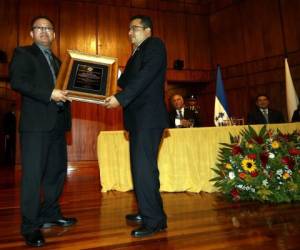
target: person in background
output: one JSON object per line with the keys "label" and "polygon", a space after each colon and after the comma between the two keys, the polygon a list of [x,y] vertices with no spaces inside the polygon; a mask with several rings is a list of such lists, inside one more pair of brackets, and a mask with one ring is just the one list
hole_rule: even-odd
{"label": "person in background", "polygon": [[296,110],[294,112],[292,118],[292,122],[300,122],[300,104],[298,104],[298,106]]}
{"label": "person in background", "polygon": [[194,111],[195,113],[200,114],[200,111],[197,99],[195,95],[190,95],[186,100],[187,104],[187,108],[190,110]]}
{"label": "person in background", "polygon": [[201,125],[200,116],[199,118],[199,113],[186,107],[185,106],[183,97],[179,94],[174,94],[171,98],[171,103],[173,107],[173,110],[169,112],[170,129],[171,128],[181,128],[196,127],[200,127]]}
{"label": "person in background", "polygon": [[133,52],[127,63],[123,73],[118,80],[118,84],[122,89],[122,91],[113,96],[106,98],[106,108],[123,107],[125,128],[129,132],[130,158],[134,189],[138,205],[138,212],[134,214],[128,214],[125,219],[137,223],[141,223],[141,226],[131,232],[132,237],[145,237],[163,231],[167,228],[167,217],[163,208],[163,204],[159,189],[160,189],[159,173],[157,161],[159,147],[163,134],[164,128],[168,128],[168,115],[164,99],[164,87],[167,64],[167,59],[165,46],[161,39],[152,36],[152,22],[149,16],[138,15],[131,18],[129,26],[129,30],[128,34],[133,46]]}
{"label": "person in background", "polygon": [[250,112],[249,113],[247,117],[248,124],[260,124],[279,123],[283,123],[285,122],[283,114],[279,111],[269,108],[270,100],[269,102],[269,97],[265,94],[259,94],[256,98],[256,105],[255,109]]}
{"label": "person in background", "polygon": [[30,35],[33,41],[32,45],[16,48],[14,54],[10,67],[10,76],[12,89],[20,93],[22,97],[19,129],[20,135],[22,173],[21,196],[21,213],[22,217],[21,228],[21,234],[23,235],[27,245],[38,247],[43,246],[45,242],[43,235],[40,229],[55,226],[67,227],[76,224],[76,218],[67,218],[63,216],[58,202],[62,192],[67,171],[67,147],[66,143],[65,132],[71,128],[71,119],[70,106],[68,101],[67,92],[55,88],[56,79],[60,65],[59,59],[55,57],[51,50],[51,45],[55,37],[54,26],[53,22],[46,16],[39,16],[32,19]]}

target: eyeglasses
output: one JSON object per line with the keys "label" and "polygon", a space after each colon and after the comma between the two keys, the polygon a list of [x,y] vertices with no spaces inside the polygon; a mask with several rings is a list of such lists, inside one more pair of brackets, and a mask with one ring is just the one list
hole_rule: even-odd
{"label": "eyeglasses", "polygon": [[139,28],[144,29],[147,27],[141,26],[133,25],[129,27],[129,31],[133,31],[136,32]]}
{"label": "eyeglasses", "polygon": [[52,32],[55,30],[51,27],[45,27],[39,26],[35,26],[31,29],[36,30],[39,32],[45,31],[46,32]]}

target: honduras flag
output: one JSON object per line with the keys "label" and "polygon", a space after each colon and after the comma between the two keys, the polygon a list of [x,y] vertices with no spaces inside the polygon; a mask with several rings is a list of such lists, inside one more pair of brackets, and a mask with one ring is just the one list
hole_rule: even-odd
{"label": "honduras flag", "polygon": [[228,125],[228,121],[230,121],[229,117],[227,101],[225,94],[222,78],[220,65],[218,65],[217,67],[217,71],[216,90],[215,102],[214,113],[214,122],[216,126]]}

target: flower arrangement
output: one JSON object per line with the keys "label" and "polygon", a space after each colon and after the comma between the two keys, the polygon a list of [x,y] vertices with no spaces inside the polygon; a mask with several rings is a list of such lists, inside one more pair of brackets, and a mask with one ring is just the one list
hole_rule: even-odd
{"label": "flower arrangement", "polygon": [[240,135],[235,137],[230,134],[230,144],[225,143],[221,143],[222,146],[219,152],[218,162],[213,169],[217,176],[211,180],[218,189],[232,200],[236,201],[241,200],[255,200],[273,202],[288,202],[300,200],[300,131],[295,131],[290,134],[284,134],[278,130],[267,130],[264,125],[258,133],[250,126],[247,128],[243,129]]}

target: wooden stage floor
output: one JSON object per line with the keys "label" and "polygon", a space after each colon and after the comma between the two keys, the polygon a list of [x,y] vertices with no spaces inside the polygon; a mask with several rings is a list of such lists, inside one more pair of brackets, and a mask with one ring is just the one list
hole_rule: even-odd
{"label": "wooden stage floor", "polygon": [[[41,249],[68,249],[72,250],[85,249],[152,250],[207,250],[214,249],[223,250],[227,249],[234,250],[240,249],[249,250],[300,249],[300,204],[265,205],[257,203],[230,203],[214,194],[203,193],[199,194],[189,193],[162,193],[166,212],[168,216],[168,230],[151,237],[141,239],[131,238],[130,233],[134,226],[126,224],[124,218],[125,214],[134,212],[136,208],[133,192],[115,192],[101,193],[100,188],[98,167],[96,162],[78,164],[70,164],[66,185],[61,204],[65,215],[78,217],[79,223],[73,227],[68,229],[56,228],[44,230],[46,245]],[[0,249],[28,249],[19,233],[19,225],[20,221],[19,206],[20,168],[15,169],[0,166]]]}

